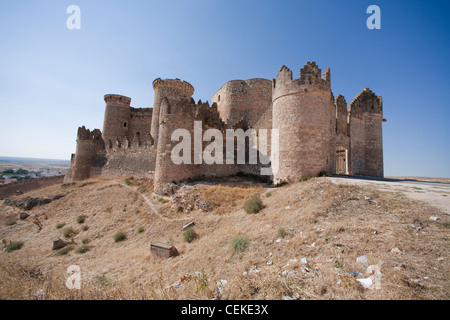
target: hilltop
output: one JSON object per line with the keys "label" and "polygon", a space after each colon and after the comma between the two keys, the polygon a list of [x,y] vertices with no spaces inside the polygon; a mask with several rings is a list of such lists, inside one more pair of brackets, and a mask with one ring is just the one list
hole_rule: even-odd
{"label": "hilltop", "polygon": [[[222,181],[209,180],[179,187],[170,198],[153,195],[153,184],[147,180],[121,179],[109,180],[101,178],[74,183],[60,184],[26,193],[11,198],[37,197],[56,200],[33,208],[25,221],[17,218],[22,209],[0,203],[0,239],[24,242],[20,250],[0,253],[0,298],[8,299],[284,299],[449,299],[449,215],[428,204],[413,200],[401,191],[381,190],[376,186],[362,186],[345,184],[326,177],[290,184],[276,188],[239,177],[233,177]],[[174,244],[180,255],[164,260],[150,254],[150,244],[157,241]],[[69,265],[77,265],[81,268],[82,290],[68,290],[65,285]],[[380,288],[365,289],[359,280],[368,278],[367,266],[378,266],[381,273]],[[52,250],[51,239],[58,237],[68,242],[64,235],[71,228],[73,232],[73,243],[66,254]],[[264,207],[257,214],[248,214],[244,209],[244,203],[254,195],[260,196]],[[190,222],[195,222],[196,239],[188,244],[180,228]],[[114,236],[121,231],[126,235],[125,241],[115,242]],[[242,249],[232,247],[232,241],[240,236]],[[37,216],[43,226],[41,232],[32,221]],[[356,260],[367,258],[367,265]]]}

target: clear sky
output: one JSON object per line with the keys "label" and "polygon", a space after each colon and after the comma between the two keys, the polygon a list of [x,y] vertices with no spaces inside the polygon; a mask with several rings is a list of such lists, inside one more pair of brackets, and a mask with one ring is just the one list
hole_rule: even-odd
{"label": "clear sky", "polygon": [[[316,61],[322,71],[330,66],[333,93],[344,95],[348,103],[366,87],[383,97],[385,122],[383,126],[385,175],[440,176],[450,178],[450,1],[320,0],[309,1],[257,0],[176,0],[153,1],[83,0],[1,0],[0,8],[0,155],[9,156],[68,159],[75,150],[77,127],[83,126],[102,129],[104,112],[103,96],[109,92],[131,97],[133,107],[152,107],[153,99],[152,81],[157,78],[180,78],[195,86],[194,99],[206,101],[227,81],[237,79],[260,78],[274,79],[283,63],[293,71],[296,78],[306,61]],[[374,4],[381,8],[381,30],[370,30],[366,27],[367,7]],[[68,5],[77,4],[81,10],[81,30],[69,30],[66,25]]]}

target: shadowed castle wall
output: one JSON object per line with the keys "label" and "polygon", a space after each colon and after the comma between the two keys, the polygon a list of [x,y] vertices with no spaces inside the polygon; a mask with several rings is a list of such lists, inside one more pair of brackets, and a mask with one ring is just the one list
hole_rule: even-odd
{"label": "shadowed castle wall", "polygon": [[84,126],[78,129],[77,138],[77,149],[71,164],[70,180],[75,181],[83,180],[100,175],[101,173],[101,168],[106,160],[104,154],[104,144],[101,135],[101,131],[97,129],[91,131],[87,130]]}
{"label": "shadowed castle wall", "polygon": [[384,176],[383,161],[382,130],[383,113],[382,112],[382,98],[377,96],[370,90],[366,88],[350,103],[349,108],[350,147],[350,174],[380,177]]}
{"label": "shadowed castle wall", "polygon": [[253,126],[259,119],[263,113],[270,109],[272,102],[272,95],[271,80],[257,78],[256,79],[242,80],[235,80],[225,83],[216,93],[212,98],[212,102],[217,104],[219,113],[222,119],[227,125],[229,129],[242,119],[245,119],[250,126]]}
{"label": "shadowed castle wall", "polygon": [[187,82],[183,81],[179,79],[161,79],[159,78],[153,81],[154,95],[153,114],[152,118],[151,129],[151,135],[155,142],[155,144],[158,139],[159,130],[160,122],[160,106],[163,100],[163,99],[167,99],[170,103],[176,103],[181,100],[190,100],[194,92],[193,86]]}

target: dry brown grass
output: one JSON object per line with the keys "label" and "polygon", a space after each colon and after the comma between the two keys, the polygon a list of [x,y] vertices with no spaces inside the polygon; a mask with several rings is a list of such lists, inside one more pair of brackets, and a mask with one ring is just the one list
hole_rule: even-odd
{"label": "dry brown grass", "polygon": [[[10,253],[0,252],[0,298],[17,299],[279,299],[287,295],[305,299],[449,299],[448,218],[428,206],[407,199],[400,194],[353,186],[336,185],[323,178],[319,178],[271,190],[258,185],[199,185],[189,190],[200,200],[212,204],[214,208],[210,213],[199,210],[178,212],[169,203],[161,204],[151,195],[151,185],[144,181],[134,181],[127,187],[123,179],[114,180],[96,179],[81,187],[82,183],[64,187],[55,186],[33,192],[33,196],[50,196],[63,192],[67,194],[64,198],[31,210],[31,217],[12,226],[4,225],[7,219],[15,216],[19,210],[0,204],[0,238],[25,242],[21,249]],[[84,239],[88,239],[90,251],[80,255],[73,251],[62,257],[51,250],[50,239],[62,235],[63,229],[57,230],[54,225],[62,222],[79,232],[73,239],[78,247]],[[364,290],[351,272],[365,272],[365,267],[355,260],[360,255],[366,255],[370,265],[379,265],[383,275],[380,290]],[[150,255],[150,243],[155,241],[171,242],[181,254],[172,259],[160,259]],[[79,265],[82,273],[82,290],[68,290],[65,286],[66,270],[69,265]],[[243,207],[244,202],[255,194],[261,194],[265,208],[255,216],[246,214]],[[189,221],[195,221],[196,241],[185,243],[183,232],[179,229]],[[250,241],[242,251],[235,252],[231,245],[232,239],[240,234]],[[30,218],[41,213],[46,213],[49,219],[42,222],[44,226],[39,233]],[[113,235],[122,230],[128,235],[125,241],[114,243]],[[84,213],[88,230],[83,231],[75,219]],[[216,284],[225,279],[228,283],[219,296]],[[278,231],[282,227],[285,231],[285,238],[279,238]],[[438,221],[429,220],[430,215],[440,216]],[[422,226],[418,233],[410,224]],[[144,185],[149,187],[143,193],[138,190]],[[268,192],[272,193],[270,198],[262,195]],[[301,262],[302,258],[308,259],[306,265]],[[144,232],[138,232],[139,227],[144,227]]]}

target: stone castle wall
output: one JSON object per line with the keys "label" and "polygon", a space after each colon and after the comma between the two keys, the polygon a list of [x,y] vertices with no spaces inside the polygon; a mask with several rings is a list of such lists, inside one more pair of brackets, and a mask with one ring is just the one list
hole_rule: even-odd
{"label": "stone castle wall", "polygon": [[242,119],[246,120],[248,124],[252,126],[259,120],[260,116],[270,108],[272,103],[272,94],[271,81],[266,79],[250,79],[248,80],[236,80],[230,81],[223,85],[212,98],[212,102],[217,104],[219,113],[222,119],[227,125],[230,128],[236,124]]}
{"label": "stone castle wall", "polygon": [[315,63],[305,65],[301,71],[299,79],[293,79],[292,72],[287,67],[283,66],[278,75],[273,81],[273,128],[279,129],[279,162],[280,168],[274,176],[274,182],[293,181],[303,176],[313,176],[322,171],[333,173],[335,164],[335,109],[329,82],[329,73],[321,77],[320,70]]}
{"label": "stone castle wall", "polygon": [[[194,87],[187,82],[176,79],[156,79],[153,83],[155,95],[153,108],[131,108],[131,98],[119,95],[105,95],[106,106],[103,133],[97,130],[91,132],[83,127],[79,129],[76,154],[72,158],[71,167],[66,176],[66,181],[86,179],[93,176],[120,177],[129,176],[153,179],[156,193],[164,193],[168,183],[199,179],[211,176],[223,177],[241,172],[259,175],[262,167],[271,166],[258,163],[250,163],[248,154],[255,151],[259,159],[272,160],[272,164],[278,164],[278,171],[271,177],[275,183],[283,181],[295,181],[304,176],[314,176],[321,172],[383,176],[382,114],[382,99],[366,88],[348,105],[342,94],[334,98],[331,88],[331,75],[329,67],[323,74],[315,62],[308,62],[300,71],[299,78],[294,79],[291,71],[284,65],[273,82],[266,79],[234,80],[226,83],[213,97],[211,104],[193,101]],[[250,128],[255,129],[256,149],[247,138],[243,146],[227,149],[227,129],[239,129],[243,132]],[[190,134],[189,148],[183,151],[190,155],[187,163],[177,164],[173,162],[172,153],[177,151],[180,141],[172,141],[172,135],[178,128]],[[222,164],[210,164],[195,156],[212,147],[216,138],[222,140]],[[202,148],[196,151],[194,144],[197,133],[201,138],[212,131],[208,129],[218,129],[221,135],[202,142]],[[227,152],[232,152],[236,156],[240,147],[245,148],[245,162],[239,165],[235,158],[233,163],[226,164]],[[278,152],[279,158],[274,156],[276,150],[271,142],[272,129],[277,129],[279,134]],[[267,146],[267,150],[260,145],[261,139]],[[267,137],[259,129],[266,129]],[[200,126],[194,131],[194,122]]]}

